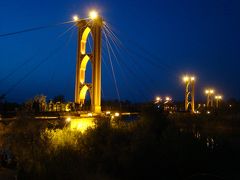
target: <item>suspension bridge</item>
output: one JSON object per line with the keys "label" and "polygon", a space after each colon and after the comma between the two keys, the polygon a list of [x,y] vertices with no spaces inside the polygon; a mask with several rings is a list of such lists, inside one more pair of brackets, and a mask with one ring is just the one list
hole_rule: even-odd
{"label": "suspension bridge", "polygon": [[[77,30],[77,54],[75,70],[74,96],[73,109],[68,106],[64,109],[61,104],[55,104],[55,111],[70,111],[75,110],[71,116],[75,116],[74,112],[79,112],[84,116],[92,117],[93,115],[110,114],[107,109],[102,110],[101,102],[105,94],[101,85],[106,82],[106,77],[112,77],[113,84],[119,104],[119,109],[121,112],[121,92],[119,87],[123,86],[127,93],[133,98],[137,96],[143,98],[148,99],[149,95],[154,98],[156,92],[162,86],[151,74],[152,70],[158,71],[159,75],[165,73],[166,76],[174,79],[178,79],[178,71],[174,67],[164,63],[159,57],[150,52],[144,47],[124,34],[123,37],[127,38],[127,45],[120,40],[120,35],[113,30],[112,26],[95,11],[91,11],[88,18],[81,18],[74,16],[72,21],[53,24],[30,28],[14,32],[0,34],[0,39],[10,37],[15,37],[20,34],[26,34],[32,32],[44,30],[55,27],[61,27],[65,25],[69,25],[66,30],[57,35],[58,39],[70,34],[70,38],[64,43],[61,43],[51,51],[37,63],[36,63],[27,71],[5,90],[1,89],[2,99],[17,90],[20,85],[36,71],[42,66],[47,63],[68,46],[75,30]],[[195,114],[194,103],[194,96],[195,92],[194,87],[195,81],[195,77],[183,77],[186,84],[185,99],[185,112],[191,107],[191,112]],[[19,71],[34,61],[38,54],[36,53],[11,70],[11,71],[0,78],[0,83],[2,84],[15,75]],[[86,98],[88,91],[90,95],[90,109],[83,111],[86,103]],[[91,69],[90,81],[87,80],[87,69]],[[36,116],[35,119],[44,119],[49,118],[49,116]],[[46,112],[46,104],[43,103],[42,110]],[[68,85],[65,85],[65,91],[68,91]],[[120,116],[117,111],[113,116]],[[54,111],[52,106],[48,111]],[[102,64],[105,69],[106,70],[102,70]],[[189,102],[189,95],[191,98],[191,102]],[[107,84],[107,88],[112,85]],[[191,91],[188,90],[191,85]],[[52,119],[59,117],[50,117]],[[53,82],[53,74],[51,78]],[[150,70],[146,67],[151,67]],[[115,72],[118,68],[118,73]],[[69,114],[67,118],[69,121]],[[88,65],[90,61],[90,66]]]}
{"label": "suspension bridge", "polygon": [[[119,89],[120,84],[119,81],[122,81],[122,85],[127,89],[131,97],[136,97],[136,93],[139,97],[143,97],[150,93],[154,96],[152,91],[153,87],[160,87],[154,79],[146,69],[146,64],[156,68],[157,71],[161,69],[166,72],[172,75],[172,67],[160,63],[159,58],[147,51],[147,50],[131,40],[139,50],[138,53],[124,45],[124,43],[120,40],[118,35],[110,28],[110,24],[97,15],[97,12],[91,12],[92,14],[87,18],[83,18],[81,19],[76,16],[70,21],[31,28],[14,32],[0,34],[0,38],[14,37],[20,34],[44,30],[54,27],[60,27],[64,25],[70,25],[64,33],[59,34],[57,38],[60,38],[71,32],[77,28],[78,39],[76,71],[75,74],[75,87],[74,100],[77,110],[84,106],[87,92],[89,91],[91,102],[91,111],[95,113],[101,113],[101,96],[104,96],[104,92],[101,85],[102,77],[102,61],[104,69],[104,76],[112,77],[112,81],[115,88],[117,98],[119,102],[119,107],[121,107],[121,93]],[[43,59],[32,67],[28,72],[24,72],[18,81],[9,86],[6,90],[0,89],[4,97],[17,90],[17,89],[27,78],[31,77],[33,73],[46,64],[60,51],[66,47],[66,44],[60,44]],[[0,77],[0,83],[2,84],[12,77],[18,72],[33,61],[36,55],[34,55],[24,61],[3,77]],[[92,73],[91,78],[91,82],[86,82],[86,70],[89,63],[87,62],[91,62],[91,67]],[[133,80],[135,88],[130,87],[131,83],[129,79]],[[144,60],[147,64],[140,63],[138,59]],[[143,75],[148,77],[149,81],[142,78]],[[116,69],[118,69],[119,74],[116,74]],[[125,62],[129,59],[132,62]],[[70,43],[68,39],[66,43]]]}

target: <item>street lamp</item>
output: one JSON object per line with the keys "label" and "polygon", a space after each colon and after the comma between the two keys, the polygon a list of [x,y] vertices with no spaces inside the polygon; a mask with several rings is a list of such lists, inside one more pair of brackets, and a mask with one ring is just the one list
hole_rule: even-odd
{"label": "street lamp", "polygon": [[166,95],[165,100],[166,103],[172,100],[172,98],[168,96],[167,97]]}
{"label": "street lamp", "polygon": [[155,104],[157,104],[161,102],[162,100],[163,99],[159,96],[158,95],[155,99]]}

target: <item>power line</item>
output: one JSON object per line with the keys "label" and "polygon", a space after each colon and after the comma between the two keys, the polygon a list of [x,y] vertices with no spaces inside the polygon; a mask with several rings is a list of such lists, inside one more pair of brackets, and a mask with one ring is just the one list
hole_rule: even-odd
{"label": "power line", "polygon": [[108,42],[109,44],[107,37],[107,36],[103,30],[104,35],[106,39],[106,43],[107,41],[106,45],[108,53],[109,59],[111,65],[112,73],[115,85],[116,90],[118,97],[120,105],[120,109],[121,107],[121,101],[119,92],[118,88],[115,74],[114,69],[112,62],[110,51],[109,45]]}
{"label": "power line", "polygon": [[[39,53],[40,52],[35,52],[37,53],[34,53],[31,57],[27,59],[21,64],[15,68],[1,79],[0,78],[0,82],[4,81],[13,76],[13,75],[27,64],[31,62]],[[63,36],[64,35],[74,27],[72,26],[69,28],[61,34],[55,39],[57,39]]]}
{"label": "power line", "polygon": [[50,59],[50,57],[54,55],[54,53],[55,55],[57,51],[60,50],[61,46],[57,48],[52,52],[45,58],[32,69],[27,73],[18,81],[9,88],[4,94],[5,95],[7,95],[13,90],[21,83],[27,78],[36,70],[43,64]]}
{"label": "power line", "polygon": [[[132,93],[133,96],[131,97],[134,97],[134,92],[133,94],[130,87],[129,89],[129,85],[127,81],[127,78],[124,72],[123,73],[123,68],[121,68],[121,66],[119,62],[116,54],[111,46],[110,41],[109,41],[108,45],[109,43],[109,45],[113,55],[114,55],[114,59],[116,60],[118,66],[119,66],[121,73],[122,76],[124,81],[125,85],[128,86],[128,89],[130,93]],[[103,54],[104,56],[104,52],[103,50]],[[105,62],[104,65],[106,66]],[[105,31],[105,29],[102,30]],[[107,43],[106,41],[105,43]]]}
{"label": "power line", "polygon": [[1,79],[0,78],[0,82],[2,82],[13,76],[17,71],[27,64],[32,60],[35,58],[36,54],[33,55],[29,58],[27,59],[21,64],[15,68]]}
{"label": "power line", "polygon": [[58,46],[56,49],[49,53],[50,54],[35,66],[27,73],[18,81],[9,88],[4,94],[5,95],[7,95],[13,90],[21,83],[27,78],[35,71],[43,64],[49,60],[53,55],[56,55],[56,51],[57,52],[65,45],[68,44],[69,40],[69,38],[64,45],[62,45]]}
{"label": "power line", "polygon": [[15,35],[29,32],[36,31],[49,28],[52,27],[53,27],[66,24],[72,23],[75,21],[70,21],[61,23],[46,25],[37,27],[29,28],[26,29],[13,32],[6,33],[0,34],[0,38],[11,36]]}
{"label": "power line", "polygon": [[[141,63],[135,59],[134,55],[128,50],[128,48],[123,45],[120,41],[121,40],[114,42],[114,39],[118,38],[112,34],[110,33],[112,32],[108,31],[110,36],[112,36],[111,41],[112,39],[112,41],[115,46],[116,47],[120,47],[118,48],[126,51],[122,53],[125,55],[129,55],[128,56],[132,61],[134,63],[132,67],[137,67],[137,65],[139,70],[140,68],[142,73],[143,72],[145,76],[148,75],[148,79],[151,80],[146,82],[148,82],[150,86],[154,85],[155,81],[156,80],[152,79],[148,72],[143,67]],[[121,56],[121,54],[119,51],[119,55]],[[143,80],[143,78],[137,77],[139,78]],[[125,63],[125,67],[127,67],[126,65]],[[123,59],[122,62],[124,63]],[[141,57],[140,57],[141,59],[143,58]],[[156,85],[155,83],[155,85],[154,88]],[[117,38],[114,38],[115,37]]]}
{"label": "power line", "polygon": [[[134,75],[135,79],[141,79],[141,81],[142,82],[139,88],[137,89],[140,90],[136,92],[140,94],[140,95],[145,97],[146,98],[145,94],[143,92],[142,95],[139,91],[143,90],[141,88],[143,87],[143,83],[145,82],[142,81],[143,79],[138,76],[137,75],[133,70],[132,67],[136,67],[135,66],[131,66],[131,68],[127,67],[129,66],[127,64],[129,63],[124,63],[126,62],[122,59],[126,59],[121,57],[121,53],[118,49],[117,47],[119,47],[114,43],[113,38],[114,37],[110,37],[110,40],[112,40],[112,42],[114,45],[116,49],[118,54],[119,54],[119,57],[120,61],[118,61],[115,53],[114,53],[115,55],[114,55],[118,65],[119,65],[120,69],[124,76],[125,74],[122,70],[120,63],[123,63],[124,65],[124,70],[128,70],[129,73],[133,75]],[[106,32],[104,33],[108,32],[107,34],[111,36],[111,35],[107,30],[107,29],[104,29],[104,31],[106,30]],[[149,87],[149,86],[145,84],[144,88],[145,86],[145,88],[148,87]],[[135,83],[140,81],[134,81]],[[111,47],[112,51],[114,50]],[[127,80],[125,83],[127,84]],[[126,55],[125,52],[124,54]],[[131,90],[130,88],[129,90]]]}
{"label": "power line", "polygon": [[[133,60],[135,60],[133,56],[133,55],[137,57],[135,58],[140,58],[140,59],[145,61],[146,63],[146,65],[150,65],[150,66],[155,68],[155,69],[159,70],[159,68],[163,69],[165,72],[169,74],[172,78],[177,79],[179,78],[179,75],[177,74],[178,70],[177,68],[168,64],[161,62],[163,63],[158,63],[161,61],[162,61],[157,55],[151,52],[138,43],[134,40],[128,36],[126,38],[126,34],[124,32],[124,37],[126,41],[127,38],[127,45],[130,45],[130,43],[135,47],[138,49],[133,50],[133,48],[125,47],[122,42],[107,24],[104,25],[104,26],[109,33],[113,38],[112,39],[117,43],[115,44],[121,45],[126,52],[130,54],[131,54]],[[123,33],[121,32],[117,31],[121,34]],[[152,81],[150,82],[154,82],[156,81]]]}

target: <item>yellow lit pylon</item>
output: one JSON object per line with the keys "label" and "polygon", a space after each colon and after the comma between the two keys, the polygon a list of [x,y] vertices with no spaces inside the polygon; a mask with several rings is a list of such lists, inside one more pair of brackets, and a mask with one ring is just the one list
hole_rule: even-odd
{"label": "yellow lit pylon", "polygon": [[221,95],[217,95],[215,96],[216,104],[216,108],[220,107],[219,106],[219,101],[223,100],[222,99],[222,96]]}
{"label": "yellow lit pylon", "polygon": [[[101,42],[103,18],[99,17],[97,11],[91,11],[89,15],[90,15],[90,19],[78,19],[75,16],[74,20],[78,29],[78,40],[77,61],[76,70],[75,93],[75,104],[80,107],[84,104],[87,91],[91,92],[90,93],[91,103],[91,111],[95,113],[101,113],[101,46],[102,42]],[[92,62],[92,83],[85,83],[85,73],[88,61]],[[86,52],[86,45],[90,31],[93,38],[93,50],[90,54]]]}
{"label": "yellow lit pylon", "polygon": [[213,89],[207,89],[206,88],[205,93],[207,97],[207,105],[206,103],[207,107],[213,107],[213,101],[215,90]]}
{"label": "yellow lit pylon", "polygon": [[[195,84],[196,78],[193,76],[189,76],[187,75],[182,78],[184,79],[182,79],[186,86],[185,91],[185,111],[188,111],[190,103],[191,105],[191,112],[194,113],[195,113]],[[190,102],[189,99],[189,98],[191,98]]]}

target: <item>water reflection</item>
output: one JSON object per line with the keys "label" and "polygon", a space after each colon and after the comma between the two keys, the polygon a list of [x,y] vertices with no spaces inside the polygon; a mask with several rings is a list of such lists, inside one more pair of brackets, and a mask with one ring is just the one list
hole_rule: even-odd
{"label": "water reflection", "polygon": [[217,145],[214,140],[213,138],[207,138],[206,140],[206,144],[208,148],[213,149],[217,146]]}
{"label": "water reflection", "polygon": [[210,135],[206,135],[206,134],[200,132],[200,130],[192,129],[194,130],[189,130],[181,128],[179,129],[180,133],[185,133],[189,134],[194,137],[195,140],[204,144],[207,149],[211,150],[215,150],[218,145],[216,138],[216,137]]}
{"label": "water reflection", "polygon": [[198,132],[194,133],[194,137],[198,139],[201,139],[201,134],[197,131]]}
{"label": "water reflection", "polygon": [[205,135],[205,136],[200,133],[200,131],[193,131],[193,134],[195,139],[204,143],[208,149],[214,150],[216,148],[217,144],[215,138],[213,136]]}

